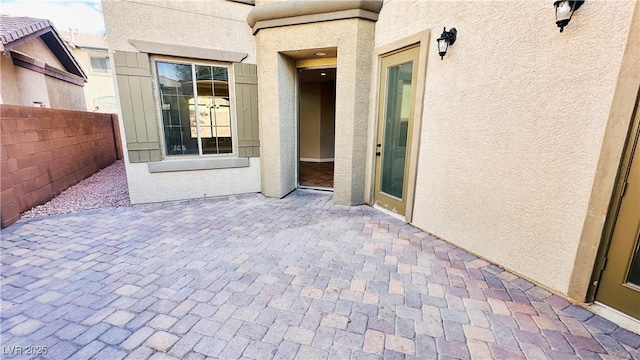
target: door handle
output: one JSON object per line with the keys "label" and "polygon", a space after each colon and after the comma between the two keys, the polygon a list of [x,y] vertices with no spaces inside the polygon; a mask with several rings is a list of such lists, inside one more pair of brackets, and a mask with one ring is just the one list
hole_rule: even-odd
{"label": "door handle", "polygon": [[380,153],[379,151],[374,154],[377,156],[381,156],[381,151]]}
{"label": "door handle", "polygon": [[375,146],[379,148],[380,146],[381,148],[381,144],[379,143]]}

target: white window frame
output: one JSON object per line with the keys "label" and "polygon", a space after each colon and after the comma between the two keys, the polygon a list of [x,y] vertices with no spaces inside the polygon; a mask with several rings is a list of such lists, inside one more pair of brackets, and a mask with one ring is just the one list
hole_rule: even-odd
{"label": "white window frame", "polygon": [[[110,56],[107,52],[107,54],[94,52],[90,52],[88,53],[89,57],[89,65],[91,70],[91,74],[93,75],[110,76],[112,75],[111,62]],[[108,67],[105,72],[96,71],[93,65],[93,63],[92,58],[106,58],[106,62]]]}
{"label": "white window frame", "polygon": [[[205,158],[221,158],[238,157],[237,123],[236,112],[235,89],[235,76],[233,69],[232,63],[220,62],[208,60],[178,58],[169,56],[157,55],[151,55],[151,73],[152,77],[151,82],[154,89],[153,94],[156,105],[157,124],[161,138],[160,145],[162,159],[182,159]],[[192,77],[194,78],[195,65],[214,66],[227,68],[229,92],[231,130],[232,152],[223,154],[202,154],[202,145],[200,139],[200,129],[199,125],[197,126],[198,136],[198,146],[199,154],[167,155],[166,142],[166,137],[164,131],[164,124],[162,114],[162,100],[160,97],[160,91],[157,70],[157,62],[167,62],[171,63],[192,65]]]}

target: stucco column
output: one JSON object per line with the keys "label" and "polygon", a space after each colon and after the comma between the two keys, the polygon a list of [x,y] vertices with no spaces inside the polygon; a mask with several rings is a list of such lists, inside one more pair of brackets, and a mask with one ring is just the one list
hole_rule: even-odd
{"label": "stucco column", "polygon": [[354,47],[350,49],[343,47],[338,49],[338,61],[336,91],[335,157],[334,176],[334,203],[342,205],[355,205],[364,203],[367,133],[369,109],[369,100],[371,69],[371,55],[373,51],[374,35],[374,23],[360,21],[353,27],[356,33]]}
{"label": "stucco column", "polygon": [[296,187],[298,127],[296,71],[295,60],[306,58],[309,49],[320,49],[333,48],[337,49],[336,106],[335,148],[334,203],[344,205],[356,205],[364,202],[367,129],[368,120],[371,62],[374,40],[374,22],[360,19],[347,19],[343,20],[306,24],[260,30],[256,35],[257,51],[261,157],[262,164],[261,181],[263,195],[271,197],[283,197]]}

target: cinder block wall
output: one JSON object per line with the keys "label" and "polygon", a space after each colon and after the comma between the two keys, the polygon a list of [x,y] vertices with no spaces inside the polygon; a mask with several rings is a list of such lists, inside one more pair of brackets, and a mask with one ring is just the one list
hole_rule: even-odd
{"label": "cinder block wall", "polygon": [[20,219],[20,213],[47,201],[64,190],[112,163],[122,157],[122,152],[117,119],[116,115],[75,111],[5,105],[0,105],[1,158],[0,166],[1,202],[1,224],[3,228]]}

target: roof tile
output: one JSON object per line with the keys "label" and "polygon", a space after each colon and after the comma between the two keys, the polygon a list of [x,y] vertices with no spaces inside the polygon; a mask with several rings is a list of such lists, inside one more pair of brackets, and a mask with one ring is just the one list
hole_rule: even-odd
{"label": "roof tile", "polygon": [[50,20],[27,17],[20,17],[4,15],[0,15],[0,38],[3,44],[7,44],[29,35],[41,29],[51,26]]}

